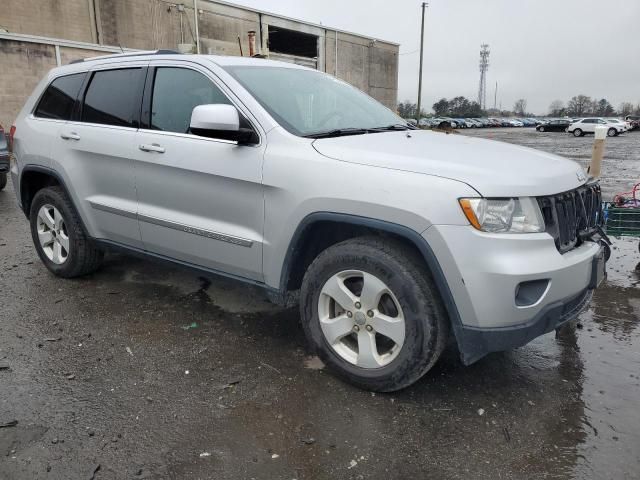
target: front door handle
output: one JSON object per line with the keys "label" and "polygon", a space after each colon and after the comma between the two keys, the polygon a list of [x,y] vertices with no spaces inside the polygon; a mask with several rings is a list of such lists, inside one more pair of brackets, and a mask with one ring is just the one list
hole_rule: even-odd
{"label": "front door handle", "polygon": [[61,133],[61,138],[67,140],[80,140],[80,136],[76,133],[75,132],[72,132],[68,133]]}
{"label": "front door handle", "polygon": [[160,146],[159,144],[154,143],[152,144],[143,144],[139,145],[139,149],[146,152],[165,153],[165,148]]}

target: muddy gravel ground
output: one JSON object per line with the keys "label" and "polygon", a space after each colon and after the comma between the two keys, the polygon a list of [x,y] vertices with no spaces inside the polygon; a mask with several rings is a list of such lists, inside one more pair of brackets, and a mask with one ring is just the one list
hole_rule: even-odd
{"label": "muddy gravel ground", "polygon": [[[111,253],[99,273],[77,280],[59,280],[45,270],[32,247],[27,222],[17,208],[11,187],[0,195],[0,479],[127,479],[150,478],[193,479],[441,479],[640,478],[640,300],[637,240],[616,240],[607,280],[575,327],[541,337],[524,348],[489,356],[469,367],[463,367],[450,349],[432,371],[415,385],[395,394],[370,394],[335,379],[306,349],[296,309],[284,310],[270,305],[259,290],[225,280],[205,278],[181,269]],[[639,133],[607,140],[606,189],[618,190],[640,175]],[[541,148],[586,162],[592,140],[506,129],[470,133]]]}

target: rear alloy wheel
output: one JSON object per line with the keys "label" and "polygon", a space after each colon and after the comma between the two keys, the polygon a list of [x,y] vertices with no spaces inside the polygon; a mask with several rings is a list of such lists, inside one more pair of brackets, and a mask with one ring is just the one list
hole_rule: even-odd
{"label": "rear alloy wheel", "polygon": [[577,128],[573,131],[573,134],[575,137],[579,137],[583,135],[583,131],[581,129]]}
{"label": "rear alloy wheel", "polygon": [[369,390],[386,392],[398,390],[414,383],[432,367],[444,348],[448,335],[448,319],[436,287],[421,257],[399,241],[374,237],[363,237],[344,241],[328,248],[317,256],[305,274],[301,290],[301,315],[304,331],[312,347],[328,367],[350,383]]}
{"label": "rear alloy wheel", "polygon": [[537,129],[541,132],[544,132],[545,131],[545,127],[543,126],[541,126]]}
{"label": "rear alloy wheel", "polygon": [[37,225],[37,233],[40,246],[45,256],[52,262],[57,265],[61,265],[68,259],[69,253],[69,238],[65,222],[59,210],[55,207],[49,204],[42,205],[38,212],[36,221]]}
{"label": "rear alloy wheel", "polygon": [[616,129],[614,128],[609,128],[607,132],[607,136],[612,137],[616,136],[618,133]]}
{"label": "rear alloy wheel", "polygon": [[69,278],[75,277],[92,272],[98,268],[103,258],[103,251],[96,246],[93,240],[86,235],[73,205],[62,189],[58,187],[47,187],[38,191],[32,200],[29,216],[33,241],[40,259],[51,272],[60,277]]}

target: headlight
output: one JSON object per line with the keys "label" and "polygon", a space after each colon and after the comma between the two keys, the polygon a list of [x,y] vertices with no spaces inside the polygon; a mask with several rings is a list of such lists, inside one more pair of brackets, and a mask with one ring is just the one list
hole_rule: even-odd
{"label": "headlight", "polygon": [[494,233],[529,233],[544,232],[545,226],[541,211],[535,198],[529,197],[500,199],[478,198],[462,198],[459,202],[466,217],[475,228],[482,231]]}

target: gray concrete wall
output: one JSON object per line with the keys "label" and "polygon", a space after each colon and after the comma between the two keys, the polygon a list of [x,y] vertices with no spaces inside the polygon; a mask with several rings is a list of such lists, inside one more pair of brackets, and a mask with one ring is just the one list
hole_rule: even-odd
{"label": "gray concrete wall", "polygon": [[[194,20],[193,0],[183,0],[184,12],[180,13],[174,2],[166,0],[3,0],[0,10],[0,27],[14,33],[134,49],[177,49],[179,43],[194,43]],[[238,35],[241,39],[244,55],[249,51],[247,32],[254,29],[257,33],[256,42],[259,48],[262,42],[262,53],[268,54],[268,26],[271,25],[317,35],[319,39],[317,69],[333,74],[335,70],[335,31],[322,26],[306,24],[293,20],[230,5],[204,0],[198,0],[198,18],[201,52],[206,54],[239,55]],[[398,46],[353,34],[338,32],[337,76],[361,89],[391,108],[395,110],[397,95]],[[0,39],[0,123],[10,124],[37,82],[48,70],[57,64],[54,46]],[[105,54],[87,49],[60,47],[60,57],[63,65],[76,58]],[[260,34],[262,20],[262,39]]]}
{"label": "gray concrete wall", "polygon": [[54,46],[12,41],[0,41],[0,123],[7,131],[30,94],[46,72],[57,65]]}
{"label": "gray concrete wall", "polygon": [[92,17],[91,0],[1,0],[0,5],[0,27],[12,32],[86,42],[94,42]]}

